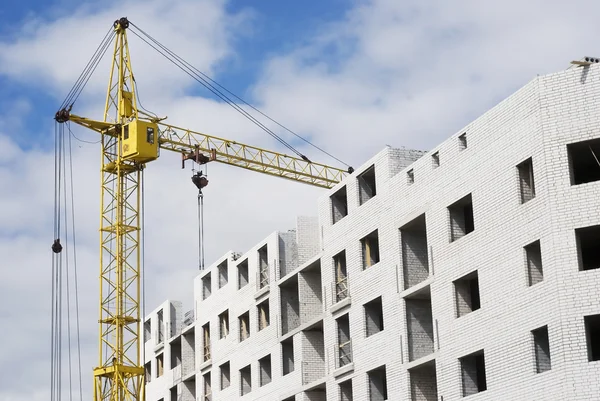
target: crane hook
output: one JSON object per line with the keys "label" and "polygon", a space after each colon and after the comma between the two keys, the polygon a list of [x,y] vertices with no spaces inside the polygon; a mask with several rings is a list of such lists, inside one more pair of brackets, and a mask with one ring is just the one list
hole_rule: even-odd
{"label": "crane hook", "polygon": [[200,191],[205,187],[208,185],[208,179],[204,176],[202,171],[199,171],[191,177],[192,181],[199,190]]}

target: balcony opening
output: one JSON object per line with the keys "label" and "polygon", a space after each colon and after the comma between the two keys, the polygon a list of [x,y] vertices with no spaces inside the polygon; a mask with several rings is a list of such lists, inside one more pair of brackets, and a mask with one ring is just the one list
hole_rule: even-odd
{"label": "balcony opening", "polygon": [[295,361],[294,350],[293,337],[281,342],[282,356],[282,373],[284,376],[294,371],[295,369]]}
{"label": "balcony opening", "polygon": [[270,325],[270,316],[269,299],[266,299],[266,300],[257,305],[258,319],[258,331],[264,329]]}
{"label": "balcony opening", "polygon": [[250,322],[249,311],[239,316],[238,321],[239,319],[239,341],[242,342],[249,338],[250,334]]}
{"label": "balcony opening", "polygon": [[532,331],[532,334],[534,346],[536,367],[536,373],[542,373],[551,370],[551,359],[549,343],[548,326],[544,326],[539,328]]}
{"label": "balcony opening", "polygon": [[408,345],[409,361],[413,361],[426,356],[434,352],[434,335],[430,287],[426,288],[405,298]]}
{"label": "balcony opening", "polygon": [[384,330],[384,324],[382,304],[382,298],[378,297],[364,305],[366,333],[366,338],[377,333]]}
{"label": "balcony opening", "polygon": [[454,281],[454,285],[456,297],[457,318],[468,314],[479,309],[480,309],[480,297],[478,277],[478,272],[475,271],[459,279]]}
{"label": "balcony opening", "polygon": [[464,397],[485,391],[487,388],[485,363],[485,359],[483,350],[463,357],[459,359],[461,368],[463,395]]}
{"label": "balcony opening", "polygon": [[173,369],[181,365],[182,361],[182,356],[181,337],[178,337],[176,340],[172,341],[170,345],[171,353],[170,365],[171,369]]}
{"label": "balcony opening", "polygon": [[362,255],[363,269],[369,268],[374,265],[380,261],[379,247],[378,234],[378,230],[376,230],[371,233],[365,237],[360,240],[361,244],[362,251]]}
{"label": "balcony opening", "polygon": [[600,225],[586,227],[575,229],[578,250],[579,268],[581,270],[591,270],[600,268]]}
{"label": "balcony opening", "polygon": [[305,268],[298,274],[299,294],[302,294],[302,302],[300,302],[300,312],[301,324],[312,320],[323,314],[323,288],[321,276],[321,265],[319,259]]}
{"label": "balcony opening", "polygon": [[526,257],[526,261],[528,277],[528,282],[529,286],[536,284],[543,281],[543,274],[542,259],[540,241],[538,240],[524,247]]}
{"label": "balcony opening", "polygon": [[429,264],[428,243],[427,238],[425,213],[400,228],[402,252],[402,259],[404,278],[404,288],[407,289],[422,282],[428,278],[429,274]]}
{"label": "balcony opening", "polygon": [[411,391],[411,401],[437,401],[438,397],[436,367],[435,361],[432,361],[409,370],[410,385]]}
{"label": "balcony opening", "polygon": [[474,231],[474,222],[473,205],[471,193],[448,207],[450,218],[451,238],[451,242],[455,241]]}
{"label": "balcony opening", "polygon": [[535,192],[534,175],[533,170],[532,157],[517,165],[517,167],[519,178],[520,189],[521,203],[525,203],[532,199],[536,196]]}
{"label": "balcony opening", "polygon": [[282,334],[285,334],[301,325],[299,293],[298,286],[298,276],[293,277],[280,286],[281,323],[282,327]]}
{"label": "balcony opening", "polygon": [[238,289],[240,289],[244,287],[248,284],[249,280],[248,281],[249,276],[248,261],[247,259],[243,261],[238,265]]}
{"label": "balcony opening", "polygon": [[376,186],[375,169],[374,164],[364,172],[357,176],[359,191],[359,204],[361,205],[368,201],[376,195]]}
{"label": "balcony opening", "polygon": [[332,218],[333,224],[337,223],[344,217],[348,215],[348,209],[347,200],[346,187],[344,186],[335,193],[330,197],[332,206]]}
{"label": "balcony opening", "polygon": [[326,365],[324,343],[325,345],[322,321],[320,323],[313,326],[309,329],[303,330],[300,337],[303,372],[302,375],[302,384],[306,385],[321,379],[325,377],[326,373],[325,367]]}
{"label": "balcony opening", "polygon": [[596,139],[569,144],[567,147],[569,156],[571,183],[571,185],[577,185],[596,181],[600,181],[600,138]]}

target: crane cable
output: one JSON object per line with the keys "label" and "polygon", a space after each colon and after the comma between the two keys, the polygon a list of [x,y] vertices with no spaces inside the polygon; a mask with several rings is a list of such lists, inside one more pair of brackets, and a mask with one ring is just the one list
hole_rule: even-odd
{"label": "crane cable", "polygon": [[[69,400],[73,401],[73,369],[71,311],[71,269],[74,276],[74,283],[76,330],[77,359],[79,386],[79,398],[82,399],[82,389],[78,285],[75,232],[73,175],[72,160],[72,143],[69,135],[67,144],[63,125],[56,123],[55,128],[54,169],[55,180],[54,195],[54,208],[52,256],[51,285],[51,316],[50,383],[51,401],[61,401],[63,391],[63,344],[66,340],[67,373]],[[73,241],[72,255],[73,265],[69,264],[70,254],[69,240]],[[66,337],[63,331],[64,312],[66,316]],[[69,234],[69,208],[71,216],[72,232]],[[64,233],[64,245],[60,240]],[[70,205],[68,194],[70,188]],[[67,171],[67,160],[70,166]]]}
{"label": "crane cable", "polygon": [[[195,67],[162,44],[133,23],[131,21],[130,25],[136,28],[146,37],[168,53],[187,67],[204,78],[203,81],[213,89],[217,90],[212,84],[217,86],[244,104],[283,129],[316,149],[347,167],[351,167],[349,164],[344,162],[308,140],[271,117],[239,96],[232,92],[203,72]],[[136,36],[140,37],[139,35],[132,31]],[[230,105],[234,102],[227,101]]]}
{"label": "crane cable", "polygon": [[[139,38],[184,72],[243,115],[252,122],[305,161],[310,162],[308,158],[297,150],[265,125],[236,103],[224,93],[211,83],[213,83],[237,99],[242,103],[259,113],[271,121],[313,147],[348,167],[349,165],[309,141],[275,120],[230,91],[182,58],[162,44],[130,21],[130,31]],[[147,40],[140,35],[144,35],[148,40]],[[136,28],[140,33],[136,33]],[[154,45],[148,41],[154,42]]]}
{"label": "crane cable", "polygon": [[77,100],[105,54],[116,34],[112,26],[105,35],[103,39],[96,49],[96,50],[88,62],[73,86],[61,104],[59,111],[67,107],[72,108],[73,105]]}
{"label": "crane cable", "polygon": [[[267,127],[221,92],[210,85],[204,79],[193,72],[193,70],[185,65],[178,64],[178,62],[168,55],[169,52],[167,48],[164,52],[145,39],[143,37],[130,27],[130,31],[147,44],[193,79],[195,80],[247,118],[270,135],[280,143],[301,158],[309,162],[310,160]],[[162,47],[159,43],[157,46]]]}

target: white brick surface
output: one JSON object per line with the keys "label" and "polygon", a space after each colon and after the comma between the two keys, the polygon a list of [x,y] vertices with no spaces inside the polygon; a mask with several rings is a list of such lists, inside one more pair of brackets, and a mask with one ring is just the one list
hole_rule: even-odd
{"label": "white brick surface", "polygon": [[[579,271],[575,228],[600,224],[600,182],[571,186],[567,144],[600,137],[600,66],[574,68],[535,79],[428,153],[387,147],[318,200],[318,223],[309,218],[299,218],[295,232],[276,232],[234,261],[233,254],[224,255],[229,259],[229,282],[219,289],[217,266],[224,257],[199,275],[195,282],[195,320],[193,328],[185,328],[181,341],[184,371],[192,369],[196,381],[181,382],[182,375],[170,366],[170,340],[158,351],[154,337],[144,345],[146,360],[154,364],[157,352],[165,352],[165,374],[147,384],[147,400],[169,399],[169,391],[175,384],[184,398],[191,396],[193,382],[198,399],[202,395],[202,375],[210,370],[213,382],[213,400],[340,400],[339,383],[351,379],[353,400],[370,400],[367,372],[384,365],[386,369],[388,400],[446,400],[462,399],[462,377],[459,359],[479,350],[484,350],[487,390],[469,397],[472,400],[600,400],[600,362],[588,362],[584,315],[600,314],[600,269]],[[454,281],[477,270],[482,308],[457,318]],[[452,242],[448,206],[471,193],[473,202],[474,231]],[[348,312],[353,362],[338,369],[336,362],[337,330],[334,320]],[[426,220],[428,274],[421,264],[424,250],[417,238],[403,247],[399,229],[423,214]],[[547,325],[552,368],[544,373],[537,374],[532,330]],[[231,323],[229,336],[218,339],[218,314],[229,308],[230,320],[250,310],[250,337],[240,344],[237,324]],[[350,298],[334,305],[334,255],[345,250]],[[366,338],[364,304],[381,295],[385,329]],[[360,239],[377,229],[379,234],[380,262],[363,270]],[[543,264],[543,279],[531,286],[524,247],[539,240]],[[531,157],[535,179],[535,197],[522,204],[518,165]],[[378,194],[360,206],[357,175],[374,165]],[[330,195],[345,186],[347,193],[348,215],[333,224]],[[270,263],[270,282],[266,288],[258,289],[258,249],[267,243]],[[281,341],[291,339],[294,344],[294,372],[283,375]],[[211,322],[211,361],[202,364],[201,326]],[[258,332],[256,305],[266,299],[270,300],[270,326]],[[258,360],[271,354],[272,382],[260,387]],[[249,364],[252,372],[252,391],[241,398],[239,370]],[[236,264],[248,258],[250,283],[238,291]],[[231,365],[231,385],[220,391],[218,366],[229,361]],[[202,276],[212,274],[212,294],[202,301]],[[165,322],[170,322],[172,312],[168,301],[151,313],[153,337],[157,309],[165,309]],[[194,332],[195,360],[184,334]],[[467,148],[460,147],[459,135],[466,133]],[[415,183],[408,183],[406,171],[413,170]],[[439,155],[439,167],[432,161],[431,154]]]}

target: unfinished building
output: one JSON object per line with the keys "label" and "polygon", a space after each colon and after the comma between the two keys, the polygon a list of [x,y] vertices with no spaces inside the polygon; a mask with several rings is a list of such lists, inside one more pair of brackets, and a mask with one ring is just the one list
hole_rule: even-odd
{"label": "unfinished building", "polygon": [[229,252],[200,274],[194,282],[195,305],[187,314],[178,302],[165,301],[144,320],[147,401],[236,400],[313,401],[454,400],[470,397],[477,400],[591,400],[600,395],[600,178],[600,66],[594,65],[538,77],[428,153],[387,147],[318,200],[318,218],[298,217],[296,230],[272,234],[242,255]]}

